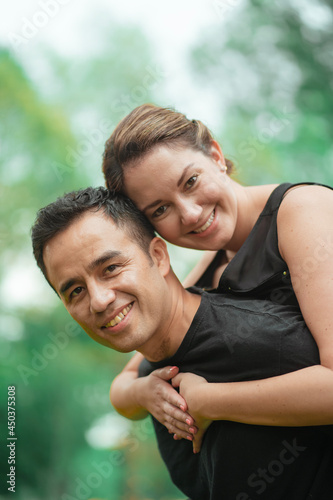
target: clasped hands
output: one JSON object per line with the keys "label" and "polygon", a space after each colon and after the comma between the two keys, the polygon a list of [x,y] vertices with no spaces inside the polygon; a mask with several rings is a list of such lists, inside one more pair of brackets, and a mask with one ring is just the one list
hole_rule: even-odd
{"label": "clasped hands", "polygon": [[[202,415],[200,396],[206,389],[208,382],[202,377],[189,373],[179,373],[178,367],[169,367],[171,366],[153,371],[147,378],[149,379],[149,400],[146,401],[146,408],[154,417],[168,429],[169,433],[174,434],[174,439],[178,440],[184,438],[193,442],[193,453],[199,453],[201,446],[203,437],[211,422]],[[178,387],[179,393],[173,389]]]}

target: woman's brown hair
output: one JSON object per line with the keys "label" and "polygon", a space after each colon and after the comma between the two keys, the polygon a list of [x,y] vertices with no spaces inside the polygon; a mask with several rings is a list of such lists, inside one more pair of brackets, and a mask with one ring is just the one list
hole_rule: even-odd
{"label": "woman's brown hair", "polygon": [[[185,115],[170,108],[159,107],[151,104],[145,104],[136,108],[119,123],[106,143],[103,158],[103,171],[108,188],[120,192],[124,191],[123,171],[124,167],[140,159],[154,147],[162,144],[174,147],[185,146],[198,150],[209,156],[213,137],[208,128],[201,122],[197,120],[189,120]],[[229,175],[233,167],[232,161],[225,159]]]}

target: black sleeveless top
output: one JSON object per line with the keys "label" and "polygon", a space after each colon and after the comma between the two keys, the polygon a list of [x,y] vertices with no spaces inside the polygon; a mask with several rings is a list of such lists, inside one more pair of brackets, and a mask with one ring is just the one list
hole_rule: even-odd
{"label": "black sleeveless top", "polygon": [[[226,421],[216,421],[209,428],[205,435],[201,452],[193,456],[191,443],[185,440],[174,441],[165,427],[153,419],[160,452],[176,485],[194,500],[250,499],[259,498],[263,500],[303,500],[307,499],[328,500],[333,497],[333,454],[331,428],[327,426],[309,427],[277,427],[249,425]],[[292,288],[288,268],[278,251],[277,213],[287,189],[300,184],[282,184],[273,191],[249,236],[222,274],[218,288],[212,292],[210,302],[224,300],[222,295],[214,297],[214,293],[224,292],[240,297],[240,301],[234,300],[235,313],[232,319],[230,309],[224,316],[204,310],[202,324],[195,325],[198,339],[207,338],[211,343],[210,350],[205,350],[202,344],[196,344],[191,335],[191,327],[184,341],[191,340],[185,349],[180,348],[181,359],[174,357],[151,367],[145,359],[140,366],[140,376],[145,376],[155,368],[170,364],[179,366],[180,371],[189,371],[205,377],[211,382],[237,381],[246,368],[248,361],[253,360],[253,366],[261,371],[251,380],[279,375],[265,372],[273,367],[264,348],[279,356],[280,348],[275,347],[270,339],[264,335],[261,347],[255,348],[255,343],[260,341],[259,329],[250,320],[249,308],[258,307],[258,319],[265,308],[265,303],[259,304],[250,300],[244,318],[244,324],[252,324],[251,350],[239,326],[242,316],[239,309],[246,299],[264,299],[281,304],[288,304],[286,311],[296,304],[295,310],[299,311],[297,300]],[[228,371],[224,364],[227,358],[217,347],[223,336],[229,334],[234,351],[230,351],[230,369],[234,370],[233,375],[227,381]],[[221,250],[196,285],[210,288],[212,276],[221,259]],[[263,319],[261,326],[263,333],[272,333],[271,319]],[[237,334],[241,337],[237,347],[245,351],[244,360],[237,362],[236,349]],[[294,347],[287,349],[293,360],[302,350]],[[270,475],[265,481],[258,474],[267,469]],[[280,320],[286,317],[281,306],[271,304],[267,307],[280,307]],[[285,457],[287,448],[289,461],[279,466],[281,457]],[[211,379],[207,372],[213,369],[217,378]],[[233,326],[227,327],[223,321],[234,321]],[[214,355],[218,361],[215,367],[213,360]],[[193,359],[197,347],[198,356]],[[294,445],[294,454],[289,453]],[[263,364],[258,367],[259,358]],[[227,297],[226,302],[234,299]]]}
{"label": "black sleeveless top", "polygon": [[[296,297],[292,287],[289,271],[286,263],[281,257],[278,246],[277,221],[278,210],[285,194],[291,187],[306,185],[320,185],[308,182],[295,184],[287,183],[282,184],[273,190],[264,208],[247,239],[223,272],[216,292],[230,293],[236,295],[261,299],[266,299],[276,303],[298,305]],[[207,289],[211,286],[212,277],[221,260],[224,251],[220,250],[208,268],[195,285]],[[322,186],[331,189],[329,186]]]}
{"label": "black sleeveless top", "polygon": [[[173,481],[179,489],[193,500],[331,500],[333,496],[333,427],[285,427],[249,425],[228,421],[215,421],[207,430],[199,454],[193,454],[192,443],[184,439],[176,442],[163,425],[153,418],[159,450]],[[274,304],[270,301],[258,300],[206,292],[191,288],[191,293],[201,293],[202,300],[190,326],[176,353],[169,358],[156,362],[143,361],[140,366],[140,376],[146,376],[154,370],[166,366],[178,366],[181,372],[191,372],[203,377],[210,383],[248,381],[277,376],[320,363],[318,348],[304,322],[297,306]],[[261,473],[268,470],[268,479],[263,483]],[[286,461],[280,460],[286,453],[288,457]]]}

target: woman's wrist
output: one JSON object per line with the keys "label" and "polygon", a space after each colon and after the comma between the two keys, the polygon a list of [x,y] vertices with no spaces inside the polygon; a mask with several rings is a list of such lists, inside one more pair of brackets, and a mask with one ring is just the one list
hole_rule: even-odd
{"label": "woman's wrist", "polygon": [[218,383],[207,383],[206,385],[199,388],[198,393],[198,413],[204,418],[210,420],[227,420],[226,409],[226,399],[228,384]]}

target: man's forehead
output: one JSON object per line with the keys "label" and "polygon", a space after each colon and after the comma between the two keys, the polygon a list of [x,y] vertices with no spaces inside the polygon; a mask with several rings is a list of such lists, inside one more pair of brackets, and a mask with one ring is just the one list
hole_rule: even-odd
{"label": "man's forehead", "polygon": [[117,224],[111,216],[105,213],[103,209],[98,209],[94,208],[89,210],[88,210],[82,214],[76,219],[72,223],[69,227],[70,227],[81,222],[83,224],[91,224],[92,229],[95,224],[100,224],[104,225],[104,224],[121,229],[119,224]]}
{"label": "man's forehead", "polygon": [[107,242],[111,250],[115,246],[127,246],[129,238],[131,241],[130,232],[125,224],[117,224],[112,218],[100,211],[87,211],[76,219],[66,228],[58,233],[46,243],[44,250],[53,249],[57,246],[62,246],[68,249],[72,246],[83,246],[82,250],[86,249],[90,246],[97,246]]}
{"label": "man's forehead", "polygon": [[126,252],[131,241],[129,236],[125,229],[118,225],[109,217],[101,212],[93,212],[89,211],[73,221],[66,229],[58,233],[46,243],[43,252],[44,262],[46,266],[47,272],[52,274],[53,270],[62,268],[66,265],[71,263],[72,265],[81,264],[89,265],[90,261],[93,262],[107,251],[119,254]]}
{"label": "man's forehead", "polygon": [[128,230],[126,230],[126,225],[117,223],[109,216],[101,210],[90,210],[77,217],[65,230],[68,236],[74,236],[84,238],[85,236],[94,235],[98,238],[104,238],[111,234],[117,234],[118,237],[128,237]]}

